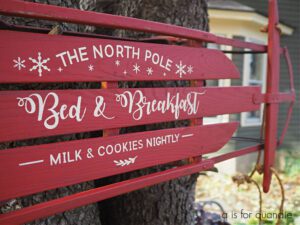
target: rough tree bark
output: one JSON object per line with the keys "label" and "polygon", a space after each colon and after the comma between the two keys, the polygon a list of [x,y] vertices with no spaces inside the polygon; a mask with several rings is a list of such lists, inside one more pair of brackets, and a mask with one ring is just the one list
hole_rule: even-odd
{"label": "rough tree bark", "polygon": [[[91,224],[104,225],[192,225],[194,220],[194,215],[193,206],[195,185],[198,174],[189,176],[163,183],[117,197],[101,202],[97,205],[93,204],[30,223],[35,224],[55,225],[62,224],[78,225],[82,224],[87,225]],[[191,0],[189,1],[179,0],[72,0],[34,0],[37,2],[78,8],[139,18],[178,25],[203,30],[208,30],[208,20],[206,0]],[[27,206],[32,204],[86,190],[95,186],[93,182],[89,182],[54,190],[15,200],[1,209],[2,212]],[[119,30],[113,30],[68,24],[61,24],[64,30],[95,32],[119,36],[134,37],[145,37],[150,35],[141,33]],[[139,171],[96,181],[96,186],[118,181],[166,169],[172,167],[172,165],[165,165]],[[136,82],[126,83],[120,83],[120,87],[169,86],[184,86],[190,84],[187,82],[158,82],[146,83]],[[16,24],[44,27],[51,27],[57,23],[18,18],[3,18],[8,22]],[[188,125],[188,121],[172,123],[166,123],[127,129],[123,129],[121,133],[141,130],[148,130]],[[55,84],[49,88],[81,87],[88,88],[96,84]],[[89,133],[83,134],[79,137],[74,135],[61,137],[61,141],[93,136]],[[17,146],[23,144],[14,142],[0,146],[0,149]],[[45,88],[45,86],[28,86],[25,88]],[[6,87],[0,89],[15,89],[15,87]],[[54,140],[50,139],[45,142],[51,142]]]}
{"label": "rough tree bark", "polygon": [[[103,225],[194,225],[194,212],[193,207],[195,186],[198,174],[189,176],[163,183],[127,194],[99,203],[100,215],[101,221]],[[207,5],[205,0],[193,0],[189,1],[177,0],[134,0],[130,1],[122,0],[117,5],[115,0],[112,9],[115,10],[114,14],[173,24],[186,27],[204,30],[208,30],[208,24]],[[159,166],[148,169],[113,177],[109,182],[114,182],[158,171],[173,167],[169,165],[165,166]],[[143,83],[139,82],[133,83],[123,83],[119,86],[141,87],[162,86],[186,86],[189,82],[161,82]],[[170,127],[188,125],[188,120],[183,122],[167,123],[128,129],[123,129],[122,132],[128,132],[140,130],[147,130]],[[113,32],[113,35],[129,37],[142,37],[149,36],[148,34],[119,30]],[[105,12],[109,1],[97,1],[96,10]],[[100,29],[96,29],[96,32],[107,32],[107,30]]]}

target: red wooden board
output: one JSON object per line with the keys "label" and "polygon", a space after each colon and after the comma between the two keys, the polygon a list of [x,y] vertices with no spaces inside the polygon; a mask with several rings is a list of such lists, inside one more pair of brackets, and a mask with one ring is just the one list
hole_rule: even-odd
{"label": "red wooden board", "polygon": [[222,88],[208,87],[206,88],[197,87],[193,88],[156,88],[134,89],[68,90],[48,90],[41,91],[37,90],[23,91],[0,91],[0,141],[6,141],[38,137],[61,134],[121,127],[184,119],[199,118],[205,116],[209,116],[255,110],[259,110],[259,104],[254,104],[253,99],[254,94],[259,93],[260,87],[234,87]]}
{"label": "red wooden board", "polygon": [[267,46],[249,42],[217,36],[211,33],[195,29],[185,28],[185,27],[145,20],[129,17],[82,10],[51,5],[34,3],[20,0],[0,0],[0,13],[7,15],[13,16],[26,17],[38,19],[42,19],[88,25],[99,27],[107,27],[121,29],[126,29],[140,31],[155,34],[161,34],[171,36],[180,37],[193,40],[209,42],[220,44],[229,45],[239,48],[246,48],[258,51],[266,51]]}
{"label": "red wooden board", "polygon": [[213,125],[178,128],[121,135],[116,136],[66,142],[54,144],[50,144],[4,150],[0,151],[0,184],[1,188],[0,197],[0,201],[45,190],[121,173],[160,164],[217,151],[229,140],[237,127],[238,123],[229,123]]}
{"label": "red wooden board", "polygon": [[3,214],[0,215],[0,225],[18,225],[49,216],[89,204],[94,203],[123,194],[164,182],[181,177],[189,175],[213,168],[214,164],[213,160],[205,160],[200,162],[172,168],[164,171],[157,172],[131,179],[91,189],[56,199],[36,204],[28,207]]}
{"label": "red wooden board", "polygon": [[236,67],[222,52],[203,48],[195,48],[176,46],[172,46],[157,44],[151,44],[103,39],[74,37],[66,36],[31,33],[8,31],[2,30],[0,33],[0,83],[27,82],[61,82],[84,81],[110,81],[133,80],[185,80],[208,79],[240,78]]}

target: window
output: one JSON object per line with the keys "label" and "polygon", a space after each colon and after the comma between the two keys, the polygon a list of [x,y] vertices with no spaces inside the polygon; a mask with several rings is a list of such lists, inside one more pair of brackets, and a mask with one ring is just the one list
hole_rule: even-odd
{"label": "window", "polygon": [[[203,124],[209,124],[224,123],[229,121],[229,114],[224,114],[226,115],[220,115],[213,117],[204,117],[203,120]],[[206,80],[206,86],[228,87],[231,85],[231,80],[229,79],[220,79],[218,80]],[[220,50],[227,50],[229,51],[233,48],[230,46],[219,45],[212,43],[208,43],[207,46],[207,48],[211,49]],[[226,54],[227,57],[231,59],[231,54]],[[219,36],[226,37],[225,35],[219,34],[217,35]],[[231,38],[228,36],[227,36],[227,37]]]}
{"label": "window", "polygon": [[[243,85],[246,86],[260,86],[263,93],[264,91],[265,93],[266,73],[266,68],[267,58],[266,54],[245,54],[244,56],[243,69]],[[241,125],[244,126],[260,126],[262,122],[263,112],[263,106],[259,109],[261,110],[250,112],[246,112],[242,113],[241,120]],[[262,44],[257,40],[248,38],[248,39],[245,40],[247,41],[253,42]]]}

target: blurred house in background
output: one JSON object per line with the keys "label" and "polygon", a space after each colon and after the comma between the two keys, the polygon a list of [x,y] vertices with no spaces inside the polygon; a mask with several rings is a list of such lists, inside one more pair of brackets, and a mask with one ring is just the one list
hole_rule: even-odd
{"label": "blurred house in background", "polygon": [[[208,0],[210,24],[210,32],[222,36],[254,42],[258,43],[267,44],[267,33],[261,32],[268,22],[268,0],[241,0],[237,1],[227,0]],[[295,78],[296,96],[299,96],[300,84],[299,64],[300,46],[300,35],[299,31],[300,19],[300,0],[286,0],[284,1],[279,1],[280,27],[282,32],[281,41],[281,46],[288,46],[292,60]],[[266,88],[266,80],[267,58],[267,54],[227,54],[227,56],[233,60],[238,67],[241,74],[241,79],[237,80],[230,80],[208,81],[208,86],[253,85],[261,86],[263,93]],[[253,112],[246,112],[239,115],[223,115],[216,117],[205,118],[203,123],[207,123],[227,122],[231,120],[236,120],[240,121],[240,127],[235,136],[258,138],[260,137],[263,114],[263,106],[259,111]],[[294,107],[293,115],[282,149],[289,151],[300,157],[299,145],[300,133],[300,107],[298,101]],[[255,154],[231,160],[226,162],[221,165],[222,171],[232,173],[236,171],[247,172],[251,169],[255,161]],[[280,90],[283,91],[289,90],[289,79],[287,67],[282,57],[281,64],[281,71]],[[288,103],[280,108],[279,125],[279,136],[286,118]],[[235,149],[255,144],[250,142],[233,142],[226,148]],[[230,46],[220,46],[210,43],[207,47],[219,49],[226,51],[237,51],[240,49],[234,49]]]}

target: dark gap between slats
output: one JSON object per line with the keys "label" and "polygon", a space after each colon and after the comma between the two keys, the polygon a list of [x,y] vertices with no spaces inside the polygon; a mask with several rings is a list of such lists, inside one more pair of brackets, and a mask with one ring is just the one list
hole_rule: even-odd
{"label": "dark gap between slats", "polygon": [[[27,83],[19,84],[21,83],[0,84],[0,91],[15,90],[62,90],[67,89],[65,90],[72,89],[100,89],[101,87],[101,83],[100,81],[98,82],[79,82],[51,83]],[[126,81],[118,82],[119,86],[119,88],[144,88],[167,87],[186,87],[190,86],[190,81],[182,80],[178,81],[174,81],[170,80],[171,81],[132,81],[124,82]]]}
{"label": "dark gap between slats", "polygon": [[[68,134],[51,136],[42,137],[23,140],[17,140],[8,142],[4,142],[0,143],[0,150],[10,149],[12,148],[38,145],[54,143],[62,143],[62,142],[78,140],[93,138],[102,137],[102,130],[98,130],[96,131],[92,131],[77,133]],[[189,120],[177,120],[179,121],[164,122],[151,124],[143,125],[128,127],[124,127],[120,129],[120,134],[124,134],[140,132],[147,131],[160,130],[173,128],[184,127],[189,125]],[[163,129],[161,128],[163,125]]]}

